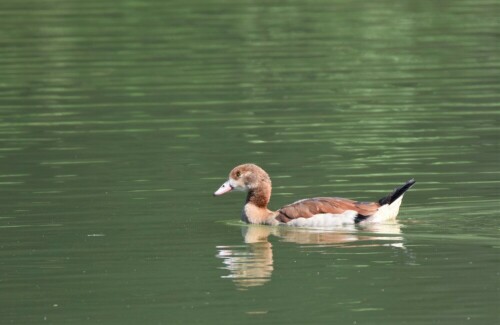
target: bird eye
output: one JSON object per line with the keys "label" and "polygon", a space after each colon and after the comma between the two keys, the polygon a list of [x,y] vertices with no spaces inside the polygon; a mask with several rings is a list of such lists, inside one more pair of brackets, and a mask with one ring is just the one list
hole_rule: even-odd
{"label": "bird eye", "polygon": [[241,175],[240,171],[237,171],[236,173],[236,177],[240,177]]}

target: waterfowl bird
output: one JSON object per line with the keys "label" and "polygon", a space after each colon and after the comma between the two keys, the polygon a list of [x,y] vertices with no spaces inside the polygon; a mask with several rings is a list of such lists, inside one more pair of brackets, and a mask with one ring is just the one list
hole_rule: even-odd
{"label": "waterfowl bird", "polygon": [[294,226],[312,227],[333,226],[362,223],[383,222],[396,219],[404,193],[416,182],[412,179],[386,196],[375,202],[361,202],[343,198],[333,197],[319,197],[300,200],[285,206],[276,211],[272,211],[268,209],[272,189],[270,177],[263,169],[254,164],[242,164],[232,169],[226,182],[215,192],[213,196],[219,196],[232,191],[244,191],[248,193],[242,213],[242,220],[247,223],[256,224],[278,225],[283,224]]}

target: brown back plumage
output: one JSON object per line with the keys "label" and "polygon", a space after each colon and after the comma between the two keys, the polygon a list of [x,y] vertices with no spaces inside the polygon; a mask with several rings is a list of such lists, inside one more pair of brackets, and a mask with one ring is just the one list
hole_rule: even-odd
{"label": "brown back plumage", "polygon": [[334,214],[341,214],[348,210],[356,211],[360,217],[367,217],[375,213],[380,206],[377,202],[359,202],[342,198],[318,197],[319,198],[314,198],[302,200],[296,202],[285,206],[278,210],[278,215],[276,216],[276,220],[285,223],[298,218],[309,218],[317,214],[329,213]]}

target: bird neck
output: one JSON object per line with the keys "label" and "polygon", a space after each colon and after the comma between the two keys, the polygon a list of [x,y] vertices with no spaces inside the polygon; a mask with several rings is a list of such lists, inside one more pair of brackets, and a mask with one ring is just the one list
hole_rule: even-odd
{"label": "bird neck", "polygon": [[267,209],[267,206],[270,200],[271,194],[271,184],[270,184],[266,182],[265,183],[261,183],[258,187],[249,190],[247,196],[246,200],[246,204],[250,203],[256,206],[257,207]]}
{"label": "bird neck", "polygon": [[242,216],[243,221],[250,223],[257,224],[268,224],[273,214],[274,213],[267,208],[271,195],[271,184],[266,182],[259,185],[259,186],[253,189],[249,190],[246,201],[243,211]]}

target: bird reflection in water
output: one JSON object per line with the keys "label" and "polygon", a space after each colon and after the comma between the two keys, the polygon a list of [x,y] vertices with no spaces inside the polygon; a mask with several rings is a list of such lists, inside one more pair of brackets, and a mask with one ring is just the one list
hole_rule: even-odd
{"label": "bird reflection in water", "polygon": [[223,269],[229,270],[229,274],[221,277],[232,279],[239,289],[244,289],[256,286],[260,286],[270,281],[273,270],[273,252],[272,245],[268,238],[272,235],[279,238],[284,242],[288,242],[315,247],[331,247],[346,248],[376,246],[390,246],[405,250],[400,224],[396,222],[389,224],[378,224],[366,225],[362,227],[354,225],[331,229],[300,228],[290,227],[276,227],[250,224],[242,226],[242,233],[245,245],[217,246],[218,253],[217,257],[222,259],[224,264]]}

